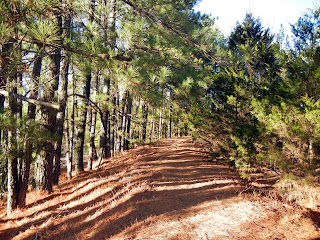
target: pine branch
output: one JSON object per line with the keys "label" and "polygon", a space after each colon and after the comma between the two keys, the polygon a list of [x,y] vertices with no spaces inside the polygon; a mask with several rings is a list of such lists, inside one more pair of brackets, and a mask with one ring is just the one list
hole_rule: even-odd
{"label": "pine branch", "polygon": [[182,39],[189,45],[193,45],[195,47],[200,50],[201,54],[206,58],[211,60],[212,58],[205,49],[204,49],[197,43],[192,39],[189,38],[188,35],[178,30],[173,27],[167,22],[160,18],[153,12],[150,11],[152,10],[146,11],[139,7],[131,1],[129,0],[120,0],[127,4],[131,7],[138,13],[142,16],[147,18],[151,20],[156,23],[161,23],[161,25],[178,36]]}
{"label": "pine branch", "polygon": [[133,45],[134,49],[139,50],[141,50],[148,53],[155,54],[164,54],[169,57],[171,57],[175,59],[178,59],[173,52],[167,49],[162,50],[151,48],[146,47],[137,45],[138,44],[135,44]]}
{"label": "pine branch", "polygon": [[[75,94],[70,94],[67,96],[68,98],[74,96],[81,98],[86,102],[90,104],[95,108],[96,108],[100,115],[102,116],[102,115],[105,110],[103,110],[99,107],[98,103],[95,102],[91,100],[80,94],[74,93]],[[134,119],[139,119],[131,114],[125,114],[121,111],[117,109],[114,110],[119,113],[122,117],[125,116],[131,117],[131,118],[134,122]]]}
{"label": "pine branch", "polygon": [[31,99],[24,96],[3,90],[0,90],[0,94],[7,97],[9,96],[17,98],[23,101],[25,101],[32,104],[37,105],[38,105],[50,108],[55,109],[60,111],[61,107],[60,104],[55,103],[43,102],[35,99]]}
{"label": "pine branch", "polygon": [[160,54],[163,52],[157,49],[149,48],[143,46],[139,46],[135,44],[133,45],[135,49],[143,50],[144,51],[149,53]]}
{"label": "pine branch", "polygon": [[100,116],[103,112],[101,108],[99,107],[97,103],[91,100],[80,94],[72,93],[74,94],[70,94],[66,97],[68,98],[74,96],[79,97],[83,99],[90,104],[95,108],[97,109],[100,114]]}
{"label": "pine branch", "polygon": [[83,56],[91,58],[100,58],[106,60],[116,60],[121,61],[128,62],[132,61],[132,58],[121,55],[111,56],[107,54],[89,54],[84,52],[84,51],[72,48],[68,46],[62,45],[64,44],[50,43],[44,43],[40,41],[35,40],[24,37],[20,38],[17,38],[17,40],[22,41],[29,43],[40,45],[42,46],[43,45],[57,49],[61,49]]}

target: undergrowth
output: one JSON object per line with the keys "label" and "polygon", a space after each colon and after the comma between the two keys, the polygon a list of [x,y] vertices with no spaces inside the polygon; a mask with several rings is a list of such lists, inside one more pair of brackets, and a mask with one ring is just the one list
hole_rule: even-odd
{"label": "undergrowth", "polygon": [[[261,189],[265,195],[269,195],[270,197],[280,199],[285,202],[290,203],[294,203],[304,208],[311,209],[320,209],[320,186],[318,177],[313,175],[308,175],[289,173],[271,165],[265,166],[257,164],[252,164],[247,161],[243,161],[241,158],[237,158],[232,156],[228,156],[216,148],[211,147],[209,152],[213,162],[218,163],[227,164],[236,169],[241,179],[249,181],[255,181],[252,177],[258,170],[263,172],[263,180],[267,180],[277,175],[278,177],[278,181],[267,189]],[[273,172],[274,174],[265,173],[266,170]]]}
{"label": "undergrowth", "polygon": [[297,177],[291,173],[283,175],[283,176],[279,182],[275,185],[274,192],[276,191],[279,196],[285,201],[295,203],[303,207],[308,208],[320,208],[320,187],[318,183],[313,179],[315,178],[311,176],[303,177]]}

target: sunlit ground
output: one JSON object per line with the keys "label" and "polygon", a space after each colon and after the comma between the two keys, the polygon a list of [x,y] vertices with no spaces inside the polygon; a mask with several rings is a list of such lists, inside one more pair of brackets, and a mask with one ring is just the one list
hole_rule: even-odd
{"label": "sunlit ground", "polygon": [[233,170],[223,165],[216,165],[209,161],[209,157],[202,145],[196,145],[188,138],[178,138],[173,140],[164,140],[154,146],[139,147],[116,156],[109,160],[105,161],[100,169],[83,173],[68,182],[63,176],[61,185],[49,196],[44,193],[30,192],[28,196],[28,207],[23,210],[17,210],[9,217],[5,217],[5,202],[1,206],[1,212],[0,239],[135,239],[268,239],[316,239],[319,235],[310,219],[302,216],[301,210],[278,201],[246,193],[247,187]]}

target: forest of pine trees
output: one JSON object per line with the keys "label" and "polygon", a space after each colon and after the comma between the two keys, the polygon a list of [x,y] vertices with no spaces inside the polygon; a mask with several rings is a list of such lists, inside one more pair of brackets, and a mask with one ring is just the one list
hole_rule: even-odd
{"label": "forest of pine trees", "polygon": [[275,34],[263,27],[259,19],[248,13],[243,21],[235,26],[230,36],[226,37],[216,28],[214,19],[193,10],[197,0],[160,0],[154,1],[114,0],[1,0],[0,8],[0,191],[7,193],[7,213],[18,207],[23,208],[26,203],[26,194],[29,188],[51,192],[54,184],[59,184],[62,163],[66,165],[68,179],[85,170],[92,170],[93,163],[97,162],[140,144],[151,143],[163,138],[187,135],[202,138],[211,143],[215,153],[222,154],[240,168],[249,168],[257,164],[264,165],[302,176],[311,175],[317,177],[320,161],[320,8],[309,9],[292,26],[293,39],[289,41],[283,33]]}

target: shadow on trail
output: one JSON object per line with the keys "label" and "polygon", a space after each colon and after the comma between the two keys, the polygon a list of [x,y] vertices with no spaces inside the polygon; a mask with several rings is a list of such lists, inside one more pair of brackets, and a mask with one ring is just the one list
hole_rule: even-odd
{"label": "shadow on trail", "polygon": [[[89,201],[76,204],[59,215],[53,225],[41,230],[41,239],[75,239],[86,236],[85,239],[106,239],[122,232],[133,225],[135,228],[148,222],[151,217],[163,215],[173,216],[190,212],[191,208],[208,201],[228,199],[238,195],[243,188],[240,183],[238,175],[231,169],[222,165],[215,165],[209,162],[209,157],[202,149],[198,148],[187,137],[160,141],[157,145],[131,150],[129,157],[125,158],[112,169],[108,169],[108,164],[104,163],[99,171],[87,173],[72,182],[80,184],[85,184],[72,190],[79,191],[89,183],[84,182],[95,177],[109,177],[126,169],[124,179],[128,179],[127,185],[116,181],[96,186],[64,202],[66,204],[80,199],[81,197],[89,194],[98,188],[102,189],[112,185],[112,189],[100,195],[94,197]],[[58,205],[49,206],[45,211],[55,211]],[[38,223],[26,223],[21,229]],[[34,234],[21,239],[35,239]],[[70,190],[70,186],[66,183],[63,187]]]}

